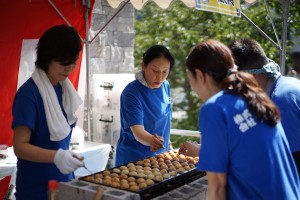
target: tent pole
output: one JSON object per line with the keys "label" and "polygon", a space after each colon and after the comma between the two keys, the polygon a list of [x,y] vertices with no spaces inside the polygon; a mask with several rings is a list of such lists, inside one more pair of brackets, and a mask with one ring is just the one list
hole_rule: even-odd
{"label": "tent pole", "polygon": [[119,9],[105,24],[104,25],[96,34],[92,39],[90,42],[91,44],[94,40],[106,27],[118,14],[130,1],[131,0],[127,0]]}
{"label": "tent pole", "polygon": [[281,72],[284,76],[285,75],[287,70],[286,69],[285,63],[286,57],[286,43],[287,37],[288,19],[288,15],[290,7],[290,0],[281,0],[282,8],[283,12],[282,17],[283,17],[282,28],[282,41],[281,39],[282,45],[281,43],[282,47],[280,57],[280,62]]}
{"label": "tent pole", "polygon": [[90,0],[83,0],[82,2],[85,8],[85,23],[86,37],[84,43],[85,43],[86,53],[86,97],[87,115],[87,133],[88,141],[93,141],[93,135],[91,134],[90,117],[91,110],[90,101],[90,78],[90,62],[89,56],[90,52],[89,43],[89,11],[91,6],[90,4]]}
{"label": "tent pole", "polygon": [[242,12],[241,13],[242,17],[243,17],[255,27],[261,34],[275,46],[279,49],[281,50],[281,47],[277,44],[265,33],[264,32],[264,31],[260,29],[257,25]]}
{"label": "tent pole", "polygon": [[280,42],[276,29],[271,15],[267,1],[268,0],[264,0],[265,2],[265,6],[268,13],[268,15],[270,18],[271,24],[277,41],[278,46],[279,44],[280,50],[282,48]]}

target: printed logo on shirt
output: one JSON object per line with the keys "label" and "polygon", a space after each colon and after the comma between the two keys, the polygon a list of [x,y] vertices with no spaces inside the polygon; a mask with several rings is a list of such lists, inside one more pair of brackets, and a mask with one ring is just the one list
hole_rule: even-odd
{"label": "printed logo on shirt", "polygon": [[235,123],[239,126],[239,130],[244,133],[245,132],[250,128],[255,126],[256,124],[256,123],[253,116],[252,115],[249,111],[250,110],[246,109],[240,114],[236,114],[233,118]]}

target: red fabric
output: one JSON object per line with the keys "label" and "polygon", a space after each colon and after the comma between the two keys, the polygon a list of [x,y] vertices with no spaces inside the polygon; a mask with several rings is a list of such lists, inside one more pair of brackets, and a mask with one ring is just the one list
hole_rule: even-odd
{"label": "red fabric", "polygon": [[9,186],[10,178],[12,177],[8,176],[10,177],[6,177],[0,181],[0,199],[4,199],[6,192]]}
{"label": "red fabric", "polygon": [[[0,144],[6,144],[12,147],[12,138],[13,132],[11,128],[12,114],[12,104],[15,94],[17,86],[19,65],[20,61],[20,56],[23,39],[37,39],[49,28],[54,25],[62,24],[66,24],[59,14],[55,10],[47,0],[0,0],[0,25],[1,29],[0,34],[0,92],[1,96],[0,101]],[[82,5],[82,0],[52,0],[52,2],[73,27],[77,29],[83,39],[85,39],[85,9]],[[78,60],[78,65],[70,77],[76,89],[78,85],[81,57],[79,62]],[[0,186],[0,196],[8,188]],[[94,0],[91,0],[92,8],[94,4]],[[89,23],[91,19],[91,14],[89,17]]]}

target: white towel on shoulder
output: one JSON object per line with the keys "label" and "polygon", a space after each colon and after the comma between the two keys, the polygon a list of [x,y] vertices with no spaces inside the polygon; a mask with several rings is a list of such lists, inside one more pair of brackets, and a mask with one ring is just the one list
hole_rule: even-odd
{"label": "white towel on shoulder", "polygon": [[63,94],[62,93],[63,106],[66,113],[68,122],[64,116],[58,101],[58,99],[53,86],[48,78],[46,74],[42,69],[36,68],[33,73],[32,77],[34,81],[37,86],[43,100],[46,117],[48,127],[50,134],[50,141],[59,141],[67,137],[71,130],[70,125],[75,123],[77,121],[77,117],[75,116],[75,112],[82,103],[83,102],[72,84],[68,78],[64,81],[60,82],[62,86],[62,90]]}

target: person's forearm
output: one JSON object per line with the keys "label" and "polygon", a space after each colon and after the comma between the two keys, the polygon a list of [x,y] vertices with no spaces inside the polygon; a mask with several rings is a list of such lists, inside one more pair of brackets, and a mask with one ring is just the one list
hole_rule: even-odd
{"label": "person's forearm", "polygon": [[152,139],[153,136],[148,132],[145,130],[140,126],[133,126],[131,129],[136,140],[143,144],[147,146],[150,146]]}
{"label": "person's forearm", "polygon": [[22,159],[34,162],[51,163],[53,162],[56,151],[54,150],[43,149],[39,147],[29,144],[22,144],[22,146],[17,148],[15,147],[14,146],[15,153],[17,157]]}
{"label": "person's forearm", "polygon": [[208,187],[208,199],[211,200],[226,200],[226,195],[225,188],[218,188],[220,189],[212,188]]}

